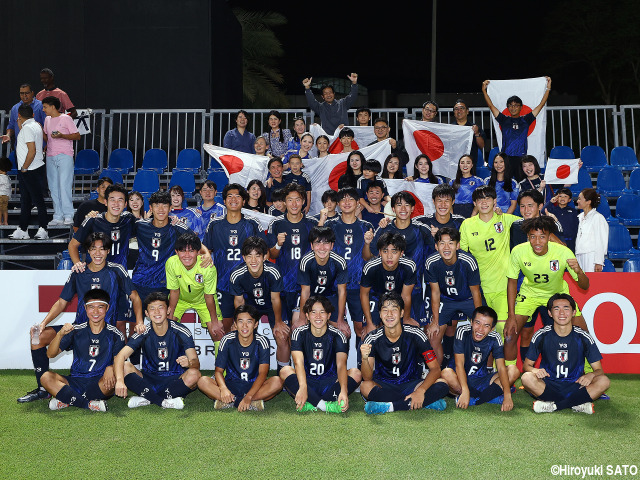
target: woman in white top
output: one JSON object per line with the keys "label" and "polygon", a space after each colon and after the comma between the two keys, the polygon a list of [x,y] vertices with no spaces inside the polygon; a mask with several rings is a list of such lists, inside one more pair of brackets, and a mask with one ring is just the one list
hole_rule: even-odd
{"label": "woman in white top", "polygon": [[600,195],[592,188],[587,188],[580,193],[576,202],[577,208],[583,210],[579,215],[579,224],[576,241],[575,252],[578,262],[583,271],[588,272],[601,272],[603,269],[604,259],[608,249],[608,240],[609,226],[603,215],[596,210],[600,202]]}

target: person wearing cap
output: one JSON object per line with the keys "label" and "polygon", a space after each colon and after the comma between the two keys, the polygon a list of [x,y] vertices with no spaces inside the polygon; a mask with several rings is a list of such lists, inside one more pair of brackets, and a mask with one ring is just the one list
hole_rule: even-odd
{"label": "person wearing cap", "polygon": [[312,77],[305,78],[302,82],[305,88],[305,94],[309,106],[320,118],[320,124],[326,132],[332,133],[337,129],[339,125],[345,125],[349,123],[348,116],[348,111],[355,102],[358,95],[358,74],[352,73],[346,77],[352,82],[350,93],[345,97],[339,100],[335,100],[335,92],[332,85],[324,85],[321,89],[323,102],[318,102],[315,98],[311,90]]}
{"label": "person wearing cap", "polygon": [[453,108],[454,118],[451,122],[452,125],[468,126],[472,127],[474,136],[473,142],[469,154],[475,164],[477,163],[478,155],[478,151],[484,149],[486,137],[485,131],[472,121],[468,119],[469,110],[465,101],[461,99],[457,99]]}

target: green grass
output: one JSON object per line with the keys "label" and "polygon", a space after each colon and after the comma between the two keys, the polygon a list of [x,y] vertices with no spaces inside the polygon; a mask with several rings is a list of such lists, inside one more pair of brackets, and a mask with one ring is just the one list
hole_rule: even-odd
{"label": "green grass", "polygon": [[162,410],[154,406],[130,410],[123,399],[110,399],[108,413],[97,413],[71,408],[55,412],[49,411],[47,400],[18,405],[16,398],[33,388],[34,380],[30,371],[4,371],[0,372],[0,478],[23,479],[41,478],[98,479],[264,479],[291,478],[300,479],[385,478],[476,479],[491,478],[530,479],[551,478],[550,467],[556,463],[579,466],[638,463],[640,458],[638,398],[640,379],[637,375],[612,375],[611,401],[596,401],[596,414],[592,416],[566,411],[549,414],[534,414],[531,409],[532,399],[521,389],[514,396],[515,409],[511,412],[501,413],[498,405],[483,405],[464,411],[453,408],[453,399],[447,399],[448,408],[444,413],[424,410],[368,417],[363,411],[364,402],[358,393],[350,397],[350,410],[344,415],[295,412],[293,400],[284,393],[267,403],[264,412],[213,411],[213,403],[198,391],[186,398],[184,411]]}

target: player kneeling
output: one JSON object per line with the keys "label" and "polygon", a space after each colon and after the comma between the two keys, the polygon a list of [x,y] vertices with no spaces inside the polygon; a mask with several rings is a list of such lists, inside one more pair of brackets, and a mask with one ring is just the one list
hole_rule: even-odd
{"label": "player kneeling", "polygon": [[262,411],[264,407],[264,401],[269,400],[277,395],[282,389],[282,382],[278,376],[267,379],[270,360],[270,344],[268,338],[255,332],[259,323],[261,315],[257,309],[251,305],[244,304],[237,307],[234,312],[233,323],[235,330],[225,335],[220,342],[216,363],[214,378],[203,376],[198,383],[198,388],[210,398],[215,400],[214,409],[221,409],[234,407],[241,411],[251,410]]}
{"label": "player kneeling", "polygon": [[45,372],[41,378],[41,385],[53,396],[49,404],[50,410],[59,410],[70,405],[95,411],[107,411],[107,403],[103,400],[113,396],[115,381],[113,369],[114,356],[124,347],[124,336],[115,326],[106,324],[105,319],[110,300],[108,292],[101,289],[92,289],[85,294],[83,300],[88,321],[77,325],[65,324],[58,332],[49,345],[47,352],[48,358],[54,358],[65,350],[73,349],[73,359],[69,376],[63,376],[51,371]]}
{"label": "player kneeling", "polygon": [[[404,302],[401,296],[394,292],[387,292],[380,297],[379,309],[382,326],[366,336],[360,348],[362,357],[362,377],[361,392],[367,401],[365,411],[370,414],[379,414],[401,410],[418,409],[423,407],[436,410],[443,410],[447,407],[443,398],[448,392],[448,386],[440,377],[441,372],[439,363],[426,335],[420,328],[401,324],[404,313]],[[427,377],[422,380],[423,362],[429,370]]]}
{"label": "player kneeling", "polygon": [[305,303],[302,311],[309,323],[294,329],[291,338],[291,351],[294,367],[286,366],[281,369],[280,374],[286,390],[295,399],[297,411],[314,411],[319,410],[334,413],[345,412],[348,408],[348,397],[357,387],[362,379],[359,369],[346,370],[349,342],[343,332],[328,323],[333,311],[332,303],[324,296],[311,296]]}
{"label": "player kneeling", "polygon": [[[454,345],[454,350],[455,365],[442,371],[442,376],[447,382],[452,392],[458,395],[456,402],[458,408],[465,409],[469,406],[485,403],[502,403],[501,411],[510,411],[513,407],[510,388],[519,376],[520,372],[515,365],[505,366],[502,337],[493,329],[497,323],[497,314],[492,308],[485,306],[479,306],[473,311],[471,324],[462,326],[457,329]],[[487,363],[492,354],[499,372],[494,374],[487,373]]]}
{"label": "player kneeling", "polygon": [[[195,390],[200,375],[200,365],[191,333],[186,327],[167,318],[169,303],[166,294],[159,292],[153,292],[145,298],[146,309],[145,313],[151,322],[142,334],[135,333],[117,356],[114,362],[116,377],[116,395],[126,399],[127,388],[139,395],[130,398],[128,403],[129,409],[153,404],[166,408],[182,409],[184,405],[183,397]],[[143,350],[142,372],[129,362],[124,363],[138,347]]]}
{"label": "player kneeling", "polygon": [[[522,376],[522,384],[526,390],[539,399],[533,402],[533,409],[535,413],[551,412],[571,407],[575,411],[590,414],[594,413],[593,400],[599,398],[609,388],[610,379],[604,375],[600,361],[602,357],[592,337],[579,327],[571,325],[576,313],[576,305],[574,299],[567,293],[557,293],[548,300],[547,307],[554,324],[544,327],[534,334],[524,364],[524,372]],[[585,357],[594,371],[584,375],[584,365]],[[541,354],[540,368],[535,368],[534,364]]]}

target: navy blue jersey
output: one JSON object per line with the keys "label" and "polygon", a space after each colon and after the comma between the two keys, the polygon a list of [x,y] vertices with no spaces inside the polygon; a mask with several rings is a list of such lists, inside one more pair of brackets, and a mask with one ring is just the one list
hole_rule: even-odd
{"label": "navy blue jersey", "polygon": [[469,324],[457,328],[454,344],[454,354],[463,354],[465,359],[464,367],[467,376],[483,376],[489,374],[487,371],[487,362],[491,353],[494,359],[504,358],[502,335],[493,330],[480,342],[473,340],[472,326]]}
{"label": "navy blue jersey", "polygon": [[348,280],[347,264],[345,260],[333,251],[331,252],[325,265],[319,265],[316,259],[313,251],[309,251],[302,259],[299,266],[297,281],[298,285],[306,285],[310,286],[310,295],[321,295],[328,297],[337,295],[338,291],[338,285],[346,284]]}
{"label": "navy blue jersey", "polygon": [[364,266],[360,285],[371,289],[369,293],[370,298],[379,299],[384,293],[394,291],[401,295],[404,285],[413,285],[417,282],[416,271],[416,264],[407,258],[401,256],[396,270],[388,271],[383,267],[381,257],[370,259]]}
{"label": "navy blue jersey", "polygon": [[129,249],[129,241],[132,236],[134,225],[137,219],[130,212],[124,211],[121,215],[119,219],[116,223],[112,223],[104,218],[104,213],[99,214],[93,218],[86,218],[72,237],[82,244],[92,232],[102,232],[112,240],[112,247],[108,257],[109,261],[122,265],[126,268]]}
{"label": "navy blue jersey", "polygon": [[336,359],[337,353],[343,353],[347,354],[349,349],[349,343],[344,334],[334,327],[328,324],[327,331],[320,337],[313,336],[309,324],[296,328],[291,335],[291,351],[299,351],[303,353],[304,359],[304,366],[307,378],[314,381],[320,381],[337,378],[337,364]]}
{"label": "navy blue jersey", "polygon": [[284,290],[288,292],[294,292],[299,291],[299,287],[297,283],[297,277],[300,261],[305,254],[310,250],[309,234],[312,228],[317,225],[317,221],[311,217],[303,217],[299,223],[292,223],[287,219],[287,215],[275,218],[269,225],[267,233],[267,244],[270,248],[277,244],[278,233],[285,232],[286,236],[278,257],[276,259],[276,263],[283,277],[283,282]]}
{"label": "navy blue jersey", "polygon": [[462,250],[456,250],[457,260],[453,265],[446,265],[440,254],[436,253],[428,257],[425,266],[425,283],[438,283],[440,290],[440,301],[460,301],[472,298],[470,286],[480,286],[480,277],[477,263],[472,254]]}
{"label": "navy blue jersey", "polygon": [[[366,201],[368,200],[367,193],[368,187],[370,183],[374,181],[374,179],[367,179],[362,175],[357,181],[356,187],[361,198],[362,198]],[[385,180],[383,178],[376,174],[375,179],[383,184],[383,197],[389,196],[389,195]]]}
{"label": "navy blue jersey", "polygon": [[176,362],[177,358],[184,355],[187,349],[195,347],[191,332],[184,326],[172,320],[168,320],[169,326],[166,333],[162,336],[158,336],[153,329],[151,325],[147,325],[145,331],[141,334],[136,333],[130,337],[127,346],[131,347],[134,351],[141,347],[143,356],[142,367],[142,371],[161,376],[168,376],[181,375],[186,369]]}
{"label": "navy blue jersey", "polygon": [[259,373],[259,368],[261,364],[270,364],[270,344],[268,338],[260,334],[255,333],[254,338],[250,345],[245,347],[240,344],[236,331],[227,334],[220,340],[218,352],[215,362],[216,368],[220,368],[226,371],[225,379],[228,381],[240,381],[252,383],[255,381]]}
{"label": "navy blue jersey", "polygon": [[178,218],[183,225],[190,229],[200,237],[202,236],[202,218],[199,210],[193,207],[188,207],[179,209],[171,210],[170,216]]}
{"label": "navy blue jersey", "polygon": [[204,240],[204,236],[208,225],[212,218],[223,217],[226,215],[226,207],[222,204],[218,203],[214,203],[210,208],[206,209],[201,205],[196,209],[200,216],[201,225],[200,228],[200,232],[199,232],[201,241]]}
{"label": "navy blue jersey", "polygon": [[363,341],[364,344],[372,344],[372,349],[370,355],[375,361],[375,367],[372,380],[395,384],[401,384],[422,379],[423,370],[422,363],[427,363],[437,358],[425,333],[420,328],[407,325],[402,325],[403,330],[397,342],[391,342],[384,333],[384,327],[381,327],[367,335]]}
{"label": "navy blue jersey", "polygon": [[135,222],[135,234],[138,244],[139,252],[133,272],[132,279],[134,284],[150,288],[166,288],[165,262],[175,254],[175,243],[177,238],[184,233],[191,232],[187,227],[181,224],[174,225],[170,223],[160,228],[154,226],[151,219],[140,219]]}
{"label": "navy blue jersey", "polygon": [[93,272],[87,267],[83,273],[71,272],[59,297],[68,302],[70,302],[77,295],[78,301],[76,316],[74,323],[79,324],[88,321],[83,300],[85,294],[92,289],[103,289],[109,294],[110,298],[109,307],[106,314],[105,322],[114,326],[117,320],[122,320],[118,317],[118,313],[122,314],[126,312],[119,312],[118,308],[119,299],[124,295],[130,295],[134,288],[131,279],[123,266],[119,264],[109,262],[99,272]]}
{"label": "navy blue jersey", "polygon": [[230,287],[229,294],[236,296],[243,296],[246,304],[252,305],[262,312],[268,311],[272,311],[271,292],[283,292],[283,286],[282,277],[277,267],[270,262],[265,262],[262,274],[257,278],[253,277],[245,264],[240,265],[232,270],[230,277]]}
{"label": "navy blue jersey", "polygon": [[309,175],[302,171],[300,175],[293,174],[290,170],[283,175],[283,184],[285,185],[291,183],[295,183],[301,185],[305,188],[305,191],[311,191],[312,189],[311,179],[310,179]]}
{"label": "navy blue jersey", "polygon": [[378,227],[379,223],[385,216],[382,210],[378,213],[372,213],[365,209],[363,209],[361,213],[362,220],[369,223],[374,226],[374,229]]}
{"label": "navy blue jersey", "polygon": [[283,181],[279,182],[272,178],[272,186],[270,187],[265,185],[266,194],[266,198],[267,202],[272,202],[272,193],[276,191],[284,188],[286,184],[285,184],[284,179],[283,177]]}
{"label": "navy blue jersey", "polygon": [[217,290],[228,293],[230,288],[229,281],[231,271],[240,264],[243,264],[243,259],[241,255],[241,248],[245,240],[251,236],[257,236],[266,240],[264,232],[259,223],[254,217],[248,217],[243,215],[240,221],[233,224],[228,222],[227,217],[214,218],[210,221],[202,243],[211,251],[213,262],[217,270],[218,277]]}
{"label": "navy blue jersey", "polygon": [[368,230],[376,230],[371,224],[365,221],[358,219],[352,224],[345,223],[339,215],[326,221],[325,226],[329,227],[334,231],[336,238],[334,245],[333,251],[346,260],[349,279],[347,286],[348,289],[359,289],[364,261],[362,257],[362,252],[364,245],[364,235]]}
{"label": "navy blue jersey", "polygon": [[527,154],[528,138],[528,132],[529,126],[535,121],[535,117],[532,112],[516,118],[499,113],[496,120],[500,127],[502,135],[502,150],[506,155],[513,156],[521,156]]}
{"label": "navy blue jersey", "polygon": [[460,226],[465,219],[463,216],[451,213],[449,220],[445,223],[440,223],[436,218],[435,214],[427,214],[414,217],[412,221],[421,223],[429,228],[429,231],[433,226],[439,229],[445,227],[454,228],[455,230],[459,230]]}
{"label": "navy blue jersey", "polygon": [[[522,224],[524,221],[524,219],[519,219],[511,224],[510,231],[510,248],[512,251],[514,247],[523,243],[528,242],[528,238],[526,234],[522,229]],[[558,221],[554,221],[554,228],[550,233],[555,235],[560,238],[561,235],[562,227]]]}
{"label": "navy blue jersey", "polygon": [[585,358],[591,364],[601,360],[602,356],[592,337],[585,331],[575,325],[567,336],[561,337],[555,331],[551,324],[537,331],[533,336],[526,358],[535,362],[541,354],[540,368],[544,369],[550,376],[550,379],[559,381],[574,382],[584,374],[584,364]]}
{"label": "navy blue jersey", "polygon": [[115,326],[106,324],[104,328],[97,334],[92,333],[88,322],[74,325],[74,330],[63,337],[60,342],[60,350],[73,350],[73,358],[70,372],[71,376],[88,378],[95,377],[101,377],[107,367],[113,365],[113,359],[124,346],[124,336]]}

